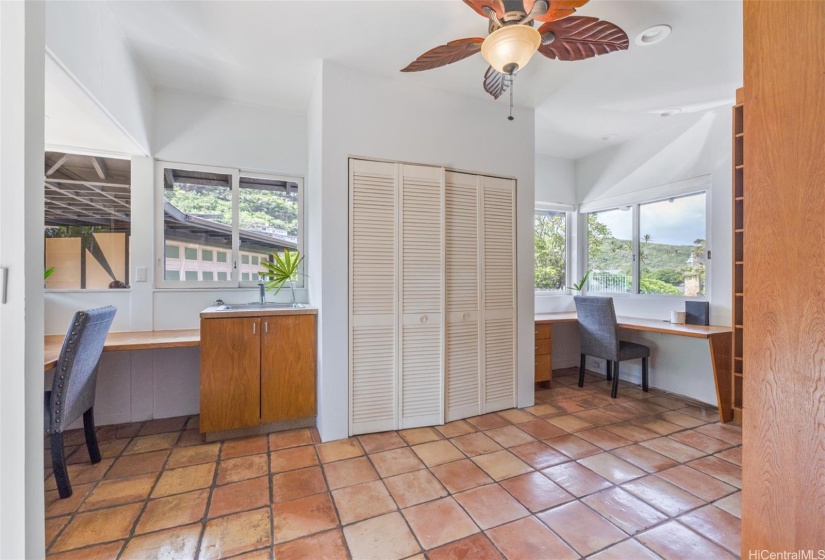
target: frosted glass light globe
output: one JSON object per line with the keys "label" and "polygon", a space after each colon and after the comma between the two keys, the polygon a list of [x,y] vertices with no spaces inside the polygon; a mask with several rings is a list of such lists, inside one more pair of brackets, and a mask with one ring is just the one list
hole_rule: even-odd
{"label": "frosted glass light globe", "polygon": [[511,25],[500,28],[489,35],[482,43],[481,52],[485,60],[497,71],[507,74],[512,73],[526,66],[541,44],[541,34],[534,28],[527,25]]}

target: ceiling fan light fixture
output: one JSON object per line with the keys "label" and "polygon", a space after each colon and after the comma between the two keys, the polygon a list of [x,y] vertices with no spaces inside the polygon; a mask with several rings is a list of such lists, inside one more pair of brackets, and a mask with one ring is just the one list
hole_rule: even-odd
{"label": "ceiling fan light fixture", "polygon": [[528,25],[516,25],[505,26],[495,31],[485,38],[481,47],[481,55],[496,71],[507,74],[512,74],[526,66],[541,44],[541,35],[536,29]]}

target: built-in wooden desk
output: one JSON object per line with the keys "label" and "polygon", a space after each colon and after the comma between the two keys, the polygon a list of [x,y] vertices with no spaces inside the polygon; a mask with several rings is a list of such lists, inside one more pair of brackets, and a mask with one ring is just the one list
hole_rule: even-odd
{"label": "built-in wooden desk", "polygon": [[[733,416],[733,411],[731,407],[731,377],[732,331],[731,327],[675,324],[666,321],[618,316],[617,320],[620,328],[704,339],[708,340],[711,360],[717,396],[719,415],[722,422],[729,422]],[[551,325],[561,323],[577,323],[577,315],[575,312],[553,313],[535,314],[536,325]]]}
{"label": "built-in wooden desk", "polygon": [[[108,334],[104,347],[104,351],[125,351],[166,348],[193,347],[200,345],[200,329],[182,329],[180,330],[148,331],[112,332]],[[47,370],[55,367],[65,338],[65,335],[45,335],[44,369]]]}

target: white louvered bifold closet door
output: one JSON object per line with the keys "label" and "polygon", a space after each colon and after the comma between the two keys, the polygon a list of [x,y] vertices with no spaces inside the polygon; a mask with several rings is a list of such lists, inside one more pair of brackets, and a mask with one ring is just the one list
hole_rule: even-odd
{"label": "white louvered bifold closet door", "polygon": [[396,373],[397,283],[396,236],[397,188],[397,164],[350,159],[350,435],[396,429],[397,377]]}
{"label": "white louvered bifold closet door", "polygon": [[446,390],[446,420],[450,421],[480,414],[482,410],[481,405],[479,298],[479,176],[462,173],[447,172],[445,178],[445,192],[446,344],[445,368]]}
{"label": "white louvered bifold closet door", "polygon": [[399,266],[401,325],[399,370],[401,379],[399,400],[400,420],[399,429],[442,424],[444,417],[444,376],[443,357],[444,329],[443,324],[444,274],[444,172],[442,168],[399,164],[400,191]]}
{"label": "white louvered bifold closet door", "polygon": [[515,180],[480,176],[482,207],[482,306],[483,328],[483,393],[482,398],[484,413],[515,407],[516,360],[515,267]]}

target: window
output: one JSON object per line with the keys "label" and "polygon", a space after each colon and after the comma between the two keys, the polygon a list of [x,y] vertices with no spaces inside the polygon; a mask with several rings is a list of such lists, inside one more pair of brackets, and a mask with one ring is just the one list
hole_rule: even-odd
{"label": "window", "polygon": [[707,194],[702,192],[587,214],[588,234],[588,268],[590,272],[587,289],[591,292],[614,293],[633,293],[700,297],[706,295],[707,213]]}
{"label": "window", "polygon": [[588,280],[588,288],[590,292],[633,293],[633,261],[632,240],[633,222],[631,208],[626,208],[590,213],[587,220],[588,234],[588,261],[590,273]]}
{"label": "window", "polygon": [[[225,287],[251,285],[257,282],[261,263],[287,250],[302,251],[302,230],[302,179],[249,173],[233,169],[157,163],[157,181],[162,194],[158,203],[159,226],[162,226],[161,246],[184,246],[184,261],[167,253],[158,273],[160,287],[182,286],[180,281],[166,272],[175,271],[194,287],[219,284]],[[302,276],[298,277],[297,285],[303,286]]]}
{"label": "window", "polygon": [[171,245],[167,244],[165,248],[165,257],[168,259],[180,259],[180,247],[176,245]]}
{"label": "window", "polygon": [[535,212],[534,229],[535,257],[535,291],[558,291],[565,290],[567,285],[567,212],[538,210]]}
{"label": "window", "polygon": [[704,193],[639,205],[639,222],[640,244],[639,248],[640,288],[641,293],[693,296],[705,296],[706,218],[706,193]]}
{"label": "window", "polygon": [[113,289],[129,287],[129,263],[131,232],[131,162],[127,160],[46,151],[44,162],[44,234],[45,238],[44,271],[51,271],[45,281],[47,289]]}

